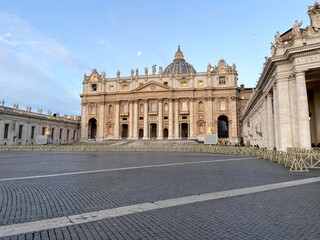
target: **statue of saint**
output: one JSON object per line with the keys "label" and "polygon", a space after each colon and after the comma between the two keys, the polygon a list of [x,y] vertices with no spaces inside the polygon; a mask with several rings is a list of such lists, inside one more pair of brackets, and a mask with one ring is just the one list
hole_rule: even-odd
{"label": "statue of saint", "polygon": [[212,68],[212,65],[209,63],[207,67],[207,72],[210,73]]}
{"label": "statue of saint", "polygon": [[49,125],[47,125],[47,127],[45,129],[45,135],[49,137],[51,134],[51,129]]}
{"label": "statue of saint", "polygon": [[271,56],[275,56],[276,52],[276,48],[274,43],[271,42],[270,44],[271,44],[270,48],[271,52]]}
{"label": "statue of saint", "polygon": [[104,70],[101,75],[102,75],[103,79],[106,78],[106,72]]}
{"label": "statue of saint", "polygon": [[153,65],[152,68],[152,74],[155,75],[156,71],[156,65]]}
{"label": "statue of saint", "polygon": [[275,40],[275,46],[277,47],[281,46],[280,47],[283,45],[281,37],[279,31],[277,31],[275,37],[274,36]]}
{"label": "statue of saint", "polygon": [[213,134],[213,129],[212,122],[210,122],[209,126],[207,128],[207,134]]}
{"label": "statue of saint", "polygon": [[131,69],[131,77],[133,77],[134,73],[134,71],[135,70]]}
{"label": "statue of saint", "polygon": [[145,75],[148,75],[148,67],[145,67],[144,69]]}
{"label": "statue of saint", "polygon": [[118,69],[117,74],[118,79],[119,78],[121,73],[120,72]]}
{"label": "statue of saint", "polygon": [[140,75],[139,74],[139,71],[137,67],[136,69],[136,76]]}
{"label": "statue of saint", "polygon": [[302,25],[302,21],[300,22],[297,20],[295,20],[295,22],[292,28],[292,33],[294,38],[297,37],[301,37],[300,30],[300,26]]}
{"label": "statue of saint", "polygon": [[159,68],[159,74],[163,74],[163,67],[161,65]]}

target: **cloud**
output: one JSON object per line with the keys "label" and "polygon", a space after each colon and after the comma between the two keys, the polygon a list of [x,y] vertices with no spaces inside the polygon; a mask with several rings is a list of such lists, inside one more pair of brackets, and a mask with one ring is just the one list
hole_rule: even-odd
{"label": "cloud", "polygon": [[13,14],[0,12],[0,98],[4,98],[6,102],[20,102],[20,106],[34,104],[44,109],[49,109],[53,112],[57,112],[76,115],[80,115],[80,101],[79,94],[81,91],[81,84],[82,74],[87,68],[85,64],[74,56],[65,46],[54,39],[47,36],[39,30],[17,15]]}
{"label": "cloud", "polygon": [[99,44],[107,48],[108,49],[112,49],[113,47],[111,43],[109,41],[98,36],[96,36],[96,39]]}

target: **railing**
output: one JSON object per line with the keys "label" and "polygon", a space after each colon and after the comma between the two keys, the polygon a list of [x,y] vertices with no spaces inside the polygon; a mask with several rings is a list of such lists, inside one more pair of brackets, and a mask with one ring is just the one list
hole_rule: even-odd
{"label": "railing", "polygon": [[145,151],[154,152],[152,151],[161,152],[196,152],[220,154],[247,155],[266,159],[288,167],[293,172],[302,172],[309,171],[309,169],[320,169],[320,151],[313,149],[310,150],[293,148],[288,148],[288,152],[283,152],[274,150],[260,149],[252,147],[238,147],[230,146],[208,145],[149,145],[141,146],[119,145],[120,146],[112,145],[33,145],[11,146],[0,145],[0,151],[111,151]]}

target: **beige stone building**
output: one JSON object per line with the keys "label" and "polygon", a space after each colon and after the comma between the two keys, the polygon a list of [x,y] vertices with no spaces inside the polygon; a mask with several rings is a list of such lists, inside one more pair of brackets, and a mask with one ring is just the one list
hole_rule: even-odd
{"label": "beige stone building", "polygon": [[280,151],[287,151],[287,147],[309,148],[313,145],[320,143],[320,6],[316,0],[314,5],[308,7],[308,14],[310,18],[310,25],[305,28],[301,28],[301,22],[295,21],[293,27],[281,35],[278,31],[275,36],[275,42],[271,44],[271,57],[266,58],[264,69],[253,94],[245,110],[242,118],[244,126],[243,133],[245,143],[249,145],[257,145],[271,149],[275,148]]}
{"label": "beige stone building", "polygon": [[[40,108],[37,112],[32,112],[32,109],[29,105],[26,110],[19,109],[19,105],[15,103],[13,108],[5,106],[4,101],[2,101],[0,108],[0,145],[32,145],[36,144],[37,136],[46,134],[50,137],[52,144],[70,144],[79,141],[80,118],[75,116],[59,116],[59,114],[51,114],[53,113],[44,114]],[[49,128],[50,132],[46,133]]]}
{"label": "beige stone building", "polygon": [[222,58],[216,66],[207,65],[207,72],[196,72],[192,65],[186,62],[183,54],[179,47],[172,62],[166,68],[152,66],[150,73],[146,67],[141,75],[138,69],[131,71],[131,76],[122,77],[118,70],[116,78],[107,78],[105,71],[100,74],[94,69],[90,75],[84,75],[83,84],[81,122],[81,141],[92,140],[101,141],[111,139],[196,139],[203,140],[208,128],[212,128],[213,134],[217,134],[218,138],[234,144],[239,142],[240,131],[239,126],[239,116],[244,104],[248,99],[248,89],[240,88],[237,85],[238,76],[235,63],[231,67]]}

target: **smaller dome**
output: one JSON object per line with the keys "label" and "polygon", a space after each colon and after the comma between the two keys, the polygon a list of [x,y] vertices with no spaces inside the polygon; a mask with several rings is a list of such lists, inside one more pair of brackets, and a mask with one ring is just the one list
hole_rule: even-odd
{"label": "smaller dome", "polygon": [[163,73],[168,75],[171,74],[185,74],[196,73],[196,71],[191,64],[187,63],[184,58],[184,56],[181,50],[180,51],[180,46],[178,46],[178,49],[175,55],[173,62],[171,63],[165,68]]}

